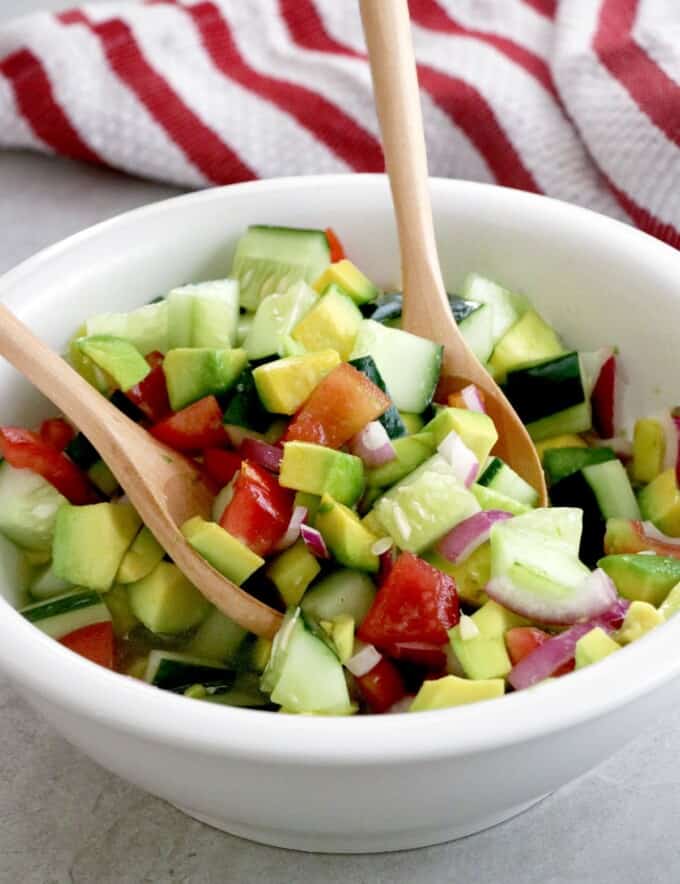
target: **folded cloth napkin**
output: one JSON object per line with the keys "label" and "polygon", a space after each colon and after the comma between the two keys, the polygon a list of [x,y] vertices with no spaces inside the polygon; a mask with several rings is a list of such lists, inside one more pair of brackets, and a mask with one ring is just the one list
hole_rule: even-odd
{"label": "folded cloth napkin", "polygon": [[[37,13],[0,27],[0,145],[52,152],[191,187],[284,175],[382,170],[383,163],[357,4],[351,0],[158,0],[149,3],[117,2],[88,5],[57,15]],[[493,182],[566,199],[628,221],[678,247],[680,242],[680,0],[411,0],[414,40],[418,60],[431,174]]]}

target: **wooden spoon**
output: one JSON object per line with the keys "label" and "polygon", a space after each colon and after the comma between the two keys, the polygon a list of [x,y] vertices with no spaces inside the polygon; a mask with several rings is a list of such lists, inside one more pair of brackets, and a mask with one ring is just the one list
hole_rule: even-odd
{"label": "wooden spoon", "polygon": [[526,429],[505,396],[468,347],[451,314],[438,260],[428,183],[427,161],[416,67],[411,37],[407,0],[359,0],[368,50],[384,153],[395,209],[401,256],[403,295],[402,325],[408,331],[444,345],[442,375],[452,380],[452,390],[472,382],[483,391],[489,413],[500,433],[495,452],[539,492],[541,506],[548,504],[544,474],[536,450]]}
{"label": "wooden spoon", "polygon": [[271,638],[279,628],[282,616],[222,576],[191,548],[177,527],[191,517],[199,515],[209,519],[213,496],[206,486],[196,465],[186,458],[162,444],[128,418],[90,385],[59,356],[51,350],[8,310],[0,304],[0,354],[23,374],[83,432],[107,464],[146,525],[180,569],[211,603],[243,627],[261,636]]}

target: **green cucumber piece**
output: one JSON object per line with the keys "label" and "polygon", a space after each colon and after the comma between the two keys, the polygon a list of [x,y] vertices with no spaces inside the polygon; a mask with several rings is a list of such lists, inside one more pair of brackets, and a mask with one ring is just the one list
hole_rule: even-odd
{"label": "green cucumber piece", "polygon": [[616,456],[612,449],[604,447],[598,448],[567,447],[561,448],[547,449],[544,454],[543,465],[550,485],[555,485],[563,479],[587,466],[614,460]]}
{"label": "green cucumber piece", "polygon": [[421,413],[430,403],[439,379],[443,349],[440,345],[402,330],[388,327],[372,320],[364,320],[360,327],[350,359],[354,360],[366,356],[372,357],[398,410]]}
{"label": "green cucumber piece", "polygon": [[492,311],[492,341],[494,346],[529,308],[529,303],[524,296],[514,293],[494,282],[476,273],[470,273],[465,279],[461,289],[461,294],[465,299],[490,306]]}
{"label": "green cucumber piece", "polygon": [[197,657],[207,658],[220,661],[227,664],[234,662],[247,634],[246,630],[214,607],[199,626],[196,632],[186,648],[186,652]]}
{"label": "green cucumber piece", "polygon": [[194,347],[224,349],[234,346],[236,341],[239,318],[239,285],[234,279],[222,279],[183,286],[172,290],[167,297],[168,309],[168,350],[184,347]]}
{"label": "green cucumber piece", "polygon": [[19,613],[45,633],[55,639],[60,639],[74,631],[99,622],[108,622],[112,619],[109,611],[98,593],[90,590],[78,590],[32,604],[21,609]]}
{"label": "green cucumber piece", "polygon": [[64,580],[56,575],[50,563],[44,566],[33,578],[29,586],[29,592],[32,598],[39,600],[46,600],[63,594],[71,590],[74,586],[68,581]]}
{"label": "green cucumber piece", "polygon": [[590,430],[592,426],[592,414],[590,402],[584,401],[565,410],[527,424],[526,427],[533,441],[537,442],[557,436],[568,434],[578,434]]}
{"label": "green cucumber piece", "polygon": [[364,619],[374,600],[376,593],[376,586],[367,574],[354,570],[342,569],[320,579],[307,590],[301,602],[302,611],[318,623],[322,621],[332,621],[341,615],[349,615],[358,626]]}
{"label": "green cucumber piece", "polygon": [[236,673],[218,661],[203,658],[186,653],[170,652],[162,650],[154,650],[149,655],[144,680],[156,687],[182,693],[189,687],[195,684],[201,684],[205,686],[216,685],[226,688],[231,686],[235,679]]}
{"label": "green cucumber piece", "polygon": [[58,510],[67,501],[54,487],[41,476],[27,469],[16,469],[4,461],[0,466],[0,533],[22,549],[47,552],[51,550]]}
{"label": "green cucumber piece", "polygon": [[163,362],[163,371],[166,379],[170,404],[174,411],[178,411],[190,404],[209,395],[222,395],[233,387],[247,363],[247,356],[243,349],[179,348],[169,350]]}
{"label": "green cucumber piece", "polygon": [[530,511],[530,507],[512,498],[493,489],[475,483],[471,486],[470,490],[480,506],[482,510],[499,510],[517,515],[522,515]]}
{"label": "green cucumber piece", "polygon": [[264,432],[270,424],[272,419],[270,414],[263,406],[257,391],[251,368],[247,367],[241,372],[232,389],[232,395],[223,414],[223,424],[242,427],[257,432]]}
{"label": "green cucumber piece", "polygon": [[167,352],[168,346],[168,305],[165,299],[125,313],[107,313],[92,317],[86,321],[83,333],[85,337],[105,335],[126,339],[144,356],[153,351]]}
{"label": "green cucumber piece", "polygon": [[[351,365],[363,374],[375,385],[389,396],[389,392],[373,358],[370,355],[349,361]],[[398,411],[393,403],[387,409],[378,419],[385,429],[390,438],[395,439],[406,435],[406,427]]]}
{"label": "green cucumber piece", "polygon": [[81,469],[87,470],[100,460],[99,454],[86,437],[82,433],[78,432],[71,442],[66,447],[65,452]]}
{"label": "green cucumber piece", "polygon": [[[566,410],[582,404],[586,401],[578,354],[573,351],[563,355],[508,372],[507,379],[504,389],[513,406],[524,423],[529,425],[548,417],[553,417]],[[570,431],[562,430],[559,434]]]}
{"label": "green cucumber piece", "polygon": [[530,507],[535,506],[539,496],[536,490],[498,457],[491,457],[486,466],[477,480],[478,484],[492,489]]}
{"label": "green cucumber piece", "polygon": [[255,311],[264,297],[273,293],[283,293],[300,280],[312,284],[330,264],[330,250],[325,232],[321,230],[255,225],[251,225],[238,241],[233,260],[231,275],[240,281],[240,306],[249,311]]}
{"label": "green cucumber piece", "polygon": [[[488,304],[480,304],[463,318],[457,321],[461,332],[471,350],[480,362],[485,363],[489,360],[493,350],[493,310]],[[466,305],[472,303],[462,299]]]}
{"label": "green cucumber piece", "polygon": [[304,282],[300,281],[283,293],[274,293],[264,298],[259,305],[243,345],[250,360],[257,360],[275,355],[294,355],[287,353],[283,354],[284,339],[288,339],[294,327],[305,316],[318,300],[318,294]]}

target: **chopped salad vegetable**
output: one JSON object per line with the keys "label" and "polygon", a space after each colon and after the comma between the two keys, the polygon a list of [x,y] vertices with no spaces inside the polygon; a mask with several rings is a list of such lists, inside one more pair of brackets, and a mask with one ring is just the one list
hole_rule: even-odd
{"label": "chopped salad vegetable", "polygon": [[196,516],[181,527],[189,544],[224,575],[286,615],[273,642],[252,635],[215,609],[167,558],[87,439],[61,417],[48,418],[36,429],[0,426],[0,532],[24,552],[28,577],[23,615],[38,628],[94,663],[204,702],[300,714],[339,715],[423,711],[487,700],[568,674],[612,655],[680,610],[680,419],[675,410],[642,418],[626,436],[617,410],[620,357],[612,346],[581,354],[568,346],[525,297],[473,272],[448,302],[465,338],[499,381],[535,439],[544,466],[553,506],[536,509],[537,491],[493,453],[498,436],[479,389],[440,377],[441,347],[401,329],[401,295],[383,292],[350,261],[335,231],[251,226],[239,241],[228,278],[179,287],[145,308],[88,318],[69,344],[69,359],[82,376],[160,441],[197,461],[215,497],[211,522]]}

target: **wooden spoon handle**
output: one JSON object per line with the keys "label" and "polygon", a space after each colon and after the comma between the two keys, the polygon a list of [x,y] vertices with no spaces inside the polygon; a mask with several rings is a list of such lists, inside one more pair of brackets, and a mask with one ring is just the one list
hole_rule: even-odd
{"label": "wooden spoon handle", "polygon": [[442,305],[448,313],[437,254],[428,181],[427,161],[415,57],[413,49],[407,0],[360,0],[361,13],[368,50],[385,160],[390,180],[399,236],[404,288],[406,292],[422,291],[424,286],[432,287],[440,293]]}
{"label": "wooden spoon handle", "polygon": [[110,451],[117,435],[122,432],[137,433],[139,428],[88,383],[63,359],[30,331],[10,310],[0,303],[0,354],[28,379],[64,413],[86,436],[103,457]]}

